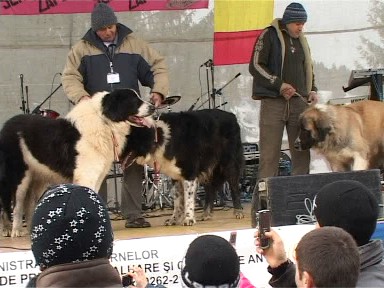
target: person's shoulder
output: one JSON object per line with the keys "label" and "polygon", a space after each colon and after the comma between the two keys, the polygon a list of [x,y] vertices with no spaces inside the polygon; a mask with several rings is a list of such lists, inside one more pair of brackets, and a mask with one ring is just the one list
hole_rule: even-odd
{"label": "person's shoulder", "polygon": [[126,35],[123,40],[123,45],[130,45],[131,47],[135,47],[135,49],[139,49],[144,48],[150,46],[148,42],[136,34],[135,33],[131,33],[127,35]]}
{"label": "person's shoulder", "polygon": [[71,50],[77,53],[81,53],[87,50],[92,49],[93,45],[87,41],[83,39],[80,39],[73,45]]}

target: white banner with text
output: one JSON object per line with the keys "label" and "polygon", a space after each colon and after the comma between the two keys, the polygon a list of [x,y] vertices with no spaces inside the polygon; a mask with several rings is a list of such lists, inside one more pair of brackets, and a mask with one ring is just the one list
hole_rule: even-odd
{"label": "white banner with text", "polygon": [[[124,274],[134,266],[139,266],[144,269],[150,284],[161,284],[167,287],[181,287],[181,282],[180,269],[182,265],[183,258],[189,245],[199,234],[177,236],[155,237],[115,241],[113,253],[110,259],[112,265],[118,270],[120,274]],[[269,287],[268,282],[271,276],[267,271],[268,264],[262,255],[256,253],[254,243],[254,229],[244,229],[244,230],[217,232],[208,233],[218,235],[228,240],[231,232],[236,231],[237,233],[236,249],[241,263],[241,270],[256,288]],[[0,287],[24,287],[32,277],[39,273],[39,269],[35,265],[33,255],[31,251],[21,252],[0,253]],[[294,225],[290,226],[283,226],[274,228],[281,236],[284,241],[288,255],[291,259],[295,248],[295,246],[303,235],[314,228],[314,225]]]}

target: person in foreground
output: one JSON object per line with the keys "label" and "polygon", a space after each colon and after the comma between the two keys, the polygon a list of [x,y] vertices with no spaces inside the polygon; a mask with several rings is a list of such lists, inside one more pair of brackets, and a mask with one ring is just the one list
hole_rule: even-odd
{"label": "person in foreground", "polygon": [[[101,198],[92,190],[86,187],[70,184],[61,184],[49,188],[39,201],[32,219],[31,234],[32,250],[36,263],[40,268],[41,272],[27,284],[27,287],[122,287],[122,280],[118,272],[111,264],[109,260],[112,253],[114,236],[107,208]],[[130,274],[138,283],[137,287],[150,287],[142,271],[138,269]]]}
{"label": "person in foreground", "polygon": [[[111,7],[104,3],[98,3],[94,8],[91,15],[91,27],[82,38],[73,46],[68,54],[66,64],[62,74],[62,81],[64,92],[72,103],[76,104],[81,101],[85,101],[98,91],[112,91],[119,88],[130,88],[140,93],[140,84],[150,88],[151,101],[158,107],[169,92],[168,70],[165,58],[161,55],[145,41],[135,36],[132,30],[123,24],[119,23],[115,14]],[[125,228],[143,228],[150,227],[150,223],[143,218],[142,211],[142,183],[143,167],[135,162],[123,171],[123,180],[121,198],[121,212],[126,220]],[[98,193],[106,195],[107,191],[105,180]]]}
{"label": "person in foreground", "polygon": [[[296,268],[292,263],[285,255],[284,245],[277,233],[272,230],[265,234],[272,239],[271,248],[264,249],[257,248],[257,252],[262,254],[267,258],[276,258],[269,263],[268,271],[273,275],[280,274],[283,270],[289,271],[290,283],[283,283],[273,276],[269,283],[273,287],[303,287],[307,288],[318,287],[355,287],[356,285],[359,273],[360,259],[357,245],[351,235],[342,229],[337,227],[325,227],[322,229],[314,229],[303,236],[296,247],[295,252]],[[255,244],[258,245],[258,239]]]}
{"label": "person in foreground", "polygon": [[[379,211],[378,201],[372,192],[364,185],[358,181],[350,180],[340,180],[326,185],[319,191],[315,198],[314,209],[314,213],[318,221],[316,230],[320,230],[328,226],[333,226],[342,228],[351,235],[357,244],[360,257],[360,272],[356,287],[384,287],[384,261],[383,263],[384,251],[382,241],[378,239],[370,240],[376,228]],[[265,250],[257,248],[258,252],[264,255],[269,264],[268,270],[272,275],[270,285],[274,287],[296,287],[295,280],[295,265],[287,258],[281,238],[274,230],[266,235],[271,238],[272,242],[271,247]],[[256,246],[259,246],[258,235],[258,231],[256,231]]]}
{"label": "person in foreground", "polygon": [[239,287],[240,281],[240,261],[235,249],[227,240],[219,236],[213,235],[202,235],[193,240],[188,247],[184,260],[184,266],[182,267],[181,274],[183,283],[182,284],[187,287],[225,287],[229,288],[234,287]]}

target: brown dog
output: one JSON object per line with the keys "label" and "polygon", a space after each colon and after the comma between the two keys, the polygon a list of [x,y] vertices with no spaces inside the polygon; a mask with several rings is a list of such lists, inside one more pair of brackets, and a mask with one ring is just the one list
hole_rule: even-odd
{"label": "brown dog", "polygon": [[330,164],[332,171],[345,171],[384,168],[384,103],[376,101],[366,100],[350,104],[345,106],[320,104],[309,107],[302,113],[299,120],[300,130],[299,135],[295,142],[295,148],[298,150],[306,150],[312,148],[324,156]]}

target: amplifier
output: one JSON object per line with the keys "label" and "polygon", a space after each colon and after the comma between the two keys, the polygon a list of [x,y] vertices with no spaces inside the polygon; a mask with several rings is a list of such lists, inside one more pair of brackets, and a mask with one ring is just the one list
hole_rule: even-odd
{"label": "amplifier", "polygon": [[243,143],[243,150],[244,156],[246,161],[250,160],[254,160],[259,158],[258,144],[256,143]]}
{"label": "amplifier", "polygon": [[296,216],[301,215],[309,215],[305,202],[309,200],[313,202],[314,197],[323,186],[328,183],[340,180],[355,180],[361,182],[371,190],[377,198],[379,203],[382,203],[382,197],[380,175],[380,169],[374,169],[370,170],[345,172],[337,172],[290,176],[284,176],[270,177],[260,180],[258,188],[259,192],[256,191],[253,196],[254,211],[261,209],[271,209],[272,221],[273,226],[289,225],[296,224],[297,221]]}

